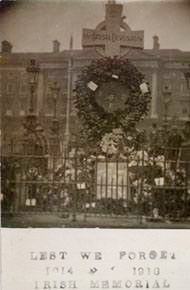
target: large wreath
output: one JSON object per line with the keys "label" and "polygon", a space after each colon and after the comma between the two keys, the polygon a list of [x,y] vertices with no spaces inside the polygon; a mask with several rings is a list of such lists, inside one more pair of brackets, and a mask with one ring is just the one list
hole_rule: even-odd
{"label": "large wreath", "polygon": [[[147,114],[150,100],[150,90],[142,92],[142,84],[145,85],[144,76],[128,60],[115,57],[116,58],[105,58],[93,61],[90,65],[84,68],[76,83],[75,91],[76,93],[76,99],[75,104],[78,111],[78,115],[81,121],[81,130],[82,136],[86,141],[96,143],[107,133],[111,132],[115,128],[120,128],[125,132],[129,131],[135,124]],[[111,93],[112,91],[115,91],[112,96]],[[108,98],[107,95],[111,95]]]}

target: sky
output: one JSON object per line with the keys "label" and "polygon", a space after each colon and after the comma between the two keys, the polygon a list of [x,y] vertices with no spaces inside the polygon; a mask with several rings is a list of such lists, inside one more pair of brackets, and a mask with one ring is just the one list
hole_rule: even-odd
{"label": "sky", "polygon": [[[4,7],[0,12],[0,41],[7,40],[11,42],[13,46],[13,52],[52,52],[52,41],[56,39],[61,43],[60,50],[68,49],[71,35],[73,35],[73,49],[81,48],[81,44],[82,28],[90,28],[94,29],[98,23],[104,20],[105,14],[105,5],[108,1],[80,0],[23,0],[21,1],[15,0],[10,3],[9,7]],[[161,48],[174,48],[186,51],[190,51],[190,0],[166,0],[162,1],[158,0],[150,1],[118,1],[116,3],[123,3],[124,6],[123,13],[126,17],[126,21],[132,30],[145,30],[145,37],[144,48],[152,48],[152,38],[155,34],[159,36]]]}

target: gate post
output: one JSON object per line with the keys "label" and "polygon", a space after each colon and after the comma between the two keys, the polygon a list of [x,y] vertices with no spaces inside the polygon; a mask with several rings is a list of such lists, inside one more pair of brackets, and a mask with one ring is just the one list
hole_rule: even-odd
{"label": "gate post", "polygon": [[21,187],[21,176],[20,172],[17,172],[16,175],[16,189],[14,201],[14,211],[18,211],[20,208],[20,195],[21,189],[20,191]]}
{"label": "gate post", "polygon": [[76,218],[77,204],[77,148],[74,155],[74,185],[73,200],[73,205],[72,209],[73,207],[72,220],[74,222],[76,222]]}

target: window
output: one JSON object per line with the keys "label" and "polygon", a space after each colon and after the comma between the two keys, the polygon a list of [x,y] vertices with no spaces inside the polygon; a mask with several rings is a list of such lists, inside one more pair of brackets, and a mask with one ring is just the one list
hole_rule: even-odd
{"label": "window", "polygon": [[18,99],[19,107],[20,110],[23,111],[27,109],[29,100],[25,95],[20,95],[20,98]]}
{"label": "window", "polygon": [[182,92],[182,94],[185,90],[185,82],[184,81],[180,83],[180,92]]}
{"label": "window", "polygon": [[53,115],[54,109],[54,107],[52,106],[54,106],[52,97],[50,96],[47,97],[46,108],[46,115]]}
{"label": "window", "polygon": [[185,76],[184,73],[181,73],[180,75],[182,80],[185,80]]}
{"label": "window", "polygon": [[188,111],[186,107],[183,107],[182,110],[182,114],[186,116],[188,113]]}
{"label": "window", "polygon": [[171,79],[171,75],[170,72],[164,72],[163,75],[163,79]]}
{"label": "window", "polygon": [[21,93],[24,93],[29,92],[29,87],[28,83],[24,82],[21,84]]}
{"label": "window", "polygon": [[9,117],[13,116],[12,110],[8,109],[7,109],[5,115],[7,116],[11,116]]}
{"label": "window", "polygon": [[15,92],[14,91],[14,84],[12,83],[7,83],[6,90],[8,94]]}
{"label": "window", "polygon": [[172,77],[175,78],[177,76],[177,72],[173,71],[172,73]]}

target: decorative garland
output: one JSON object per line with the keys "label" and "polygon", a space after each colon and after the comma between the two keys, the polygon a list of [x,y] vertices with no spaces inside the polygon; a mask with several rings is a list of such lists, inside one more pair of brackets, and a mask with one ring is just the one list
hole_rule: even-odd
{"label": "decorative garland", "polygon": [[[93,61],[90,65],[84,68],[76,83],[76,90],[75,88],[76,96],[75,104],[78,111],[78,115],[81,122],[81,132],[85,142],[91,142],[95,144],[107,133],[111,132],[115,128],[120,128],[125,132],[126,132],[148,113],[148,106],[151,98],[149,89],[144,92],[142,90],[142,85],[146,86],[143,75],[137,70],[135,66],[130,63],[128,59],[114,58],[105,58]],[[127,97],[122,108],[118,108],[112,112],[107,111],[97,102],[96,97],[97,90],[103,85],[110,82],[114,82],[118,85],[126,87],[126,92],[128,92],[129,97]],[[120,93],[118,89],[118,97]]]}

